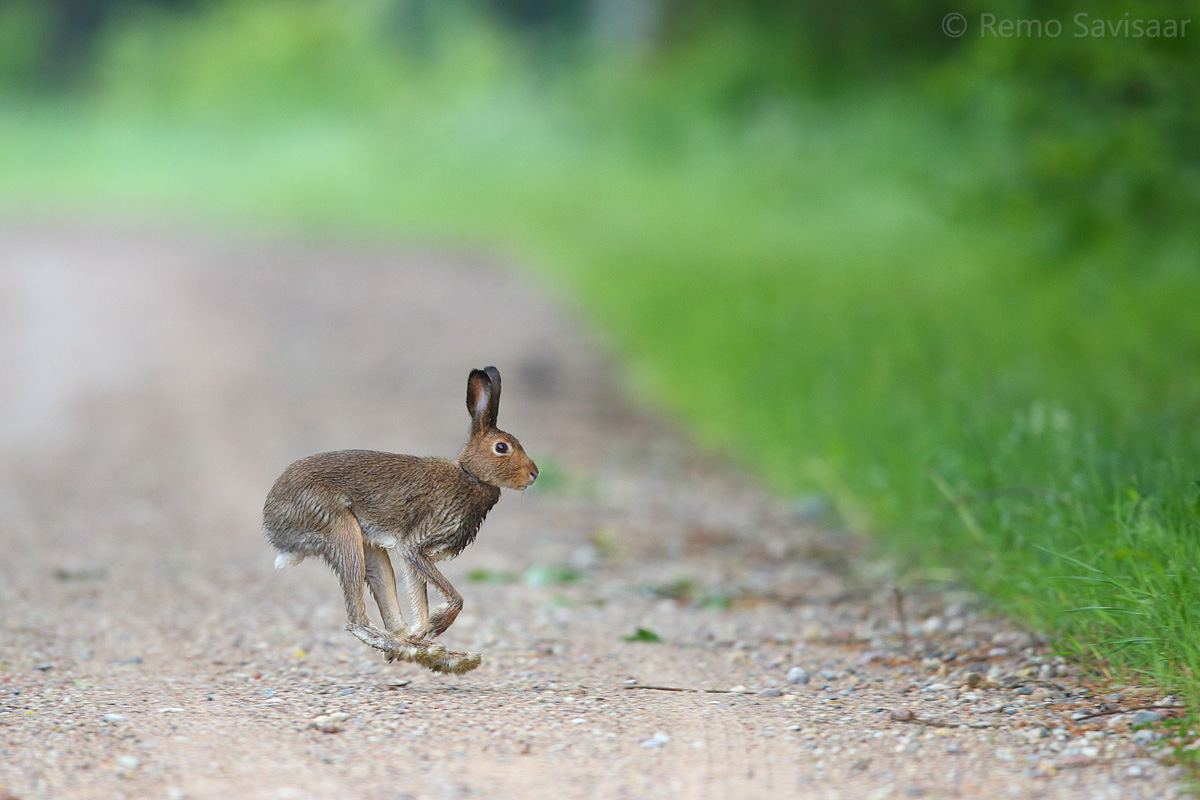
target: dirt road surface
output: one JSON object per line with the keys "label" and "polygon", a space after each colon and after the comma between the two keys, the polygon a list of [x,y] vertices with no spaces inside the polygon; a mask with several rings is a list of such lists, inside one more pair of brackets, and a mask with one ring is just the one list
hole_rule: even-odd
{"label": "dirt road surface", "polygon": [[[627,404],[610,367],[576,320],[529,281],[484,260],[394,249],[10,226],[0,234],[0,797],[12,798],[659,798],[1164,798],[1179,793],[1179,769],[1159,761],[1154,743],[1175,702],[1151,691],[1099,685],[964,594],[908,591],[900,614],[888,566],[866,559],[853,539],[821,526],[819,502],[775,500],[732,466],[698,454],[667,426]],[[464,676],[439,676],[407,664],[390,664],[346,633],[337,581],[316,561],[278,572],[260,530],[261,500],[286,463],[313,452],[352,447],[452,456],[466,436],[465,377],[488,363],[504,373],[500,425],[518,435],[544,471],[538,487],[503,497],[474,545],[446,568],[467,608],[442,642],[484,653],[484,666]]]}

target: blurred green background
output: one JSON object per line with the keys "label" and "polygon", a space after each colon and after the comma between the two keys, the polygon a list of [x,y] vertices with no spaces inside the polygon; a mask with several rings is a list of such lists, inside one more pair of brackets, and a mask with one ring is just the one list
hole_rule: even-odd
{"label": "blurred green background", "polygon": [[634,389],[684,419],[704,445],[735,453],[785,495],[825,494],[845,520],[923,579],[966,581],[1033,626],[1059,633],[1061,645],[1137,670],[1200,701],[1200,49],[1200,4],[1193,2],[1056,2],[759,0],[0,0],[0,211],[11,218],[130,219],[464,243],[509,253],[573,299],[626,359]]}

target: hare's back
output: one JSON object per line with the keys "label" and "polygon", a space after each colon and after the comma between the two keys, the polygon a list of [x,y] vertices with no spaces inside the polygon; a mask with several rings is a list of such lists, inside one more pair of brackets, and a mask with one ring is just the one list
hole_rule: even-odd
{"label": "hare's back", "polygon": [[318,454],[301,459],[288,466],[276,481],[268,496],[264,511],[266,517],[285,515],[300,523],[296,517],[309,517],[308,522],[318,524],[327,523],[331,517],[350,510],[366,510],[379,505],[406,504],[424,492],[424,485],[428,483],[430,470],[440,472],[436,463],[441,460],[367,450],[343,450]]}

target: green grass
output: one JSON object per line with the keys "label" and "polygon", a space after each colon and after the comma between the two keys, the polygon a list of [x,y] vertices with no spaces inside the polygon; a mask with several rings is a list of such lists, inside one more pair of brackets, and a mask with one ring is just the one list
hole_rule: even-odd
{"label": "green grass", "polygon": [[[506,67],[503,53],[480,46],[484,65],[470,76],[408,76],[387,103],[340,106],[306,96],[266,108],[226,101],[237,73],[190,81],[185,70],[169,86],[201,87],[169,103],[125,76],[91,100],[52,105],[12,101],[0,107],[0,207],[23,214],[77,212],[321,233],[476,243],[514,254],[570,297],[628,359],[628,377],[635,390],[688,422],[701,444],[738,454],[783,494],[820,491],[831,497],[847,521],[924,577],[967,582],[1033,626],[1057,632],[1063,645],[1142,671],[1194,701],[1200,700],[1200,579],[1200,274],[1195,239],[1115,237],[1101,250],[1049,251],[1033,232],[989,215],[976,199],[1005,166],[1004,137],[953,127],[914,93],[762,106],[732,124],[697,100],[676,99],[669,84],[638,95],[619,82],[540,87]],[[141,70],[136,38],[120,53]],[[653,110],[666,95],[681,109]]]}

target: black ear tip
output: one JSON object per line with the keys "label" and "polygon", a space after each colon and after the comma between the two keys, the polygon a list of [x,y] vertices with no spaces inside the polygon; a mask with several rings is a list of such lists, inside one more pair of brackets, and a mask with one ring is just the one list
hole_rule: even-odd
{"label": "black ear tip", "polygon": [[498,370],[495,366],[489,366],[484,368],[483,372],[485,372],[492,381],[497,382],[500,380],[500,374]]}

